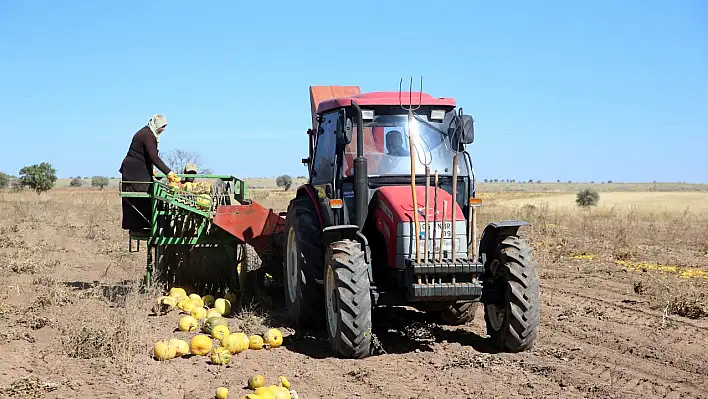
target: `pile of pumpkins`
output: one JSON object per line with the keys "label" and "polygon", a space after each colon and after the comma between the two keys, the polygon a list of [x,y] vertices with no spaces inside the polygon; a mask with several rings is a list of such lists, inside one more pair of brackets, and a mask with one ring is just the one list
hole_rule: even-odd
{"label": "pile of pumpkins", "polygon": [[[161,296],[158,300],[159,307],[166,312],[173,308],[179,308],[185,315],[181,316],[178,323],[179,331],[192,332],[201,328],[203,333],[193,336],[189,342],[179,339],[160,340],[154,344],[154,358],[161,361],[168,360],[190,354],[198,356],[209,356],[212,364],[225,365],[230,364],[231,356],[249,349],[254,350],[276,348],[282,346],[283,338],[281,331],[276,328],[270,328],[262,335],[253,335],[249,336],[242,332],[233,332],[229,330],[227,317],[231,312],[231,303],[235,296],[229,292],[222,298],[215,299],[211,294],[203,297],[193,293],[188,296],[184,289],[179,287],[172,287],[168,296]],[[215,346],[212,339],[220,341],[220,346]]]}
{"label": "pile of pumpkins", "polygon": [[[299,399],[298,393],[293,389],[285,376],[280,376],[278,385],[272,384],[268,386],[265,386],[265,378],[261,375],[254,375],[249,378],[247,387],[255,392],[244,395],[241,399]],[[217,387],[215,398],[218,399],[228,399],[229,390],[225,387]]]}

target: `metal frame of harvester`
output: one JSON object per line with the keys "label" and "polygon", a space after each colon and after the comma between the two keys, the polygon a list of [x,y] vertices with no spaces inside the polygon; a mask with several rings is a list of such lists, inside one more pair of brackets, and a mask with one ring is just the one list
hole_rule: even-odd
{"label": "metal frame of harvester", "polygon": [[[218,203],[207,213],[175,200],[164,183],[156,182],[151,195],[156,213],[148,246],[179,245],[192,251],[192,244],[205,243],[241,248],[244,255],[226,266],[239,282],[239,289],[248,288],[247,277],[252,270],[269,274],[283,287],[288,317],[293,326],[325,327],[333,351],[339,356],[359,358],[372,354],[372,308],[385,305],[403,305],[439,315],[440,322],[461,325],[473,319],[479,304],[483,304],[485,321],[491,340],[502,350],[517,352],[532,348],[540,322],[538,266],[528,242],[517,233],[525,221],[511,220],[488,223],[477,241],[477,209],[482,203],[476,196],[474,170],[466,146],[474,141],[474,120],[458,108],[453,98],[435,98],[421,91],[413,94],[412,88],[405,96],[402,91],[362,93],[358,86],[310,86],[312,128],[308,129],[310,155],[302,161],[309,168],[309,182],[299,187],[286,213],[277,213],[247,199],[245,183],[228,175],[225,179],[240,183],[234,203]],[[175,239],[175,221],[197,214],[206,225],[196,237]],[[383,147],[396,133],[408,143],[408,156],[398,156]],[[247,266],[234,271],[234,264],[243,261]]]}

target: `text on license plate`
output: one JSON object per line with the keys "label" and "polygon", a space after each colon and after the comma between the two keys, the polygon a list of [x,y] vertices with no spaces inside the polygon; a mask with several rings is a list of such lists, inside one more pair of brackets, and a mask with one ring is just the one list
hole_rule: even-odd
{"label": "text on license plate", "polygon": [[[452,237],[452,222],[438,222],[434,224],[433,222],[428,222],[428,229],[425,235],[430,238],[434,236],[436,238],[440,238],[442,233],[442,238],[448,238]],[[424,232],[425,222],[419,222],[421,237]]]}

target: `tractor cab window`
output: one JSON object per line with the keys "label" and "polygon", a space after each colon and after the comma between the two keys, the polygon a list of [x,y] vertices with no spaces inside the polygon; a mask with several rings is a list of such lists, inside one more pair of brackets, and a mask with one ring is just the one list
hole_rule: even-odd
{"label": "tractor cab window", "polygon": [[316,144],[313,166],[313,175],[311,180],[313,184],[324,184],[332,181],[334,177],[335,165],[336,138],[335,133],[338,116],[337,111],[332,113],[324,114],[322,123],[320,124]]}
{"label": "tractor cab window", "polygon": [[[414,134],[414,143],[413,158],[415,162],[416,175],[425,175],[425,164],[429,165],[432,175],[437,168],[439,175],[452,175],[452,160],[454,153],[451,148],[449,135],[443,134],[443,123],[430,122],[424,114],[417,117],[424,121],[416,119],[409,123],[407,115],[378,115],[374,120],[364,124],[363,134],[364,154],[367,159],[369,176],[409,175],[411,164],[410,137]],[[354,124],[352,139],[345,149],[343,164],[343,176],[353,176],[353,161],[356,156],[356,148],[358,129]],[[458,174],[467,175],[467,168],[461,156],[458,160]]]}

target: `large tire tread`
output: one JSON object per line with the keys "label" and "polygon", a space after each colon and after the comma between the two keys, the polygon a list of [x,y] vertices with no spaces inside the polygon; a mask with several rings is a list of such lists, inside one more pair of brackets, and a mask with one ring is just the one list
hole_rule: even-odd
{"label": "large tire tread", "polygon": [[[288,316],[293,326],[310,327],[320,327],[324,321],[324,294],[322,286],[316,280],[322,280],[324,275],[324,253],[321,242],[322,231],[316,209],[309,197],[297,197],[291,202],[286,219],[286,225],[285,240],[291,227],[295,227],[297,244],[299,252],[299,274],[304,274],[305,282],[300,279],[298,301],[288,306]],[[293,284],[288,281],[286,264],[288,257],[288,249],[286,241],[284,247],[283,267],[285,290],[287,291],[287,284]],[[287,295],[286,291],[286,302],[289,302]]]}
{"label": "large tire tread", "polygon": [[329,337],[333,348],[341,357],[350,358],[363,358],[371,355],[372,331],[372,308],[368,267],[360,243],[350,240],[343,240],[331,243],[326,262],[333,272],[336,288],[335,298],[338,308],[336,314],[338,335]]}
{"label": "large tire tread", "polygon": [[[540,320],[540,288],[537,268],[538,264],[532,255],[531,248],[527,241],[516,236],[508,236],[500,244],[496,255],[501,265],[504,278],[500,281],[504,284],[503,288],[508,291],[508,300],[506,304],[507,315],[500,331],[494,331],[488,327],[493,340],[503,349],[510,352],[519,352],[528,350],[532,348],[537,337]],[[485,308],[485,319],[489,327],[488,315]]]}

